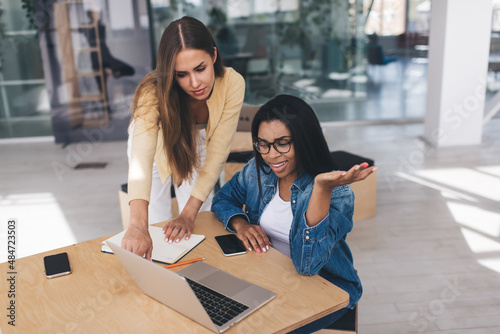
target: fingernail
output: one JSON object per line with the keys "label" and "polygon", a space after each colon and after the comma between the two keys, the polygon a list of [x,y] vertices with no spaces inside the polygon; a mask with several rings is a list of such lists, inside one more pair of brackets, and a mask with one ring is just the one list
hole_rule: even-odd
{"label": "fingernail", "polygon": [[247,249],[250,251],[252,251],[252,249],[250,248]]}
{"label": "fingernail", "polygon": [[256,250],[259,254],[261,251],[258,247]]}
{"label": "fingernail", "polygon": [[180,240],[178,239],[174,242],[178,243]]}
{"label": "fingernail", "polygon": [[375,167],[371,170],[374,171],[375,171],[379,168],[377,167]]}
{"label": "fingernail", "polygon": [[341,176],[344,176],[348,173],[345,172],[341,174],[343,175]]}
{"label": "fingernail", "polygon": [[263,249],[263,252],[265,252],[267,251],[266,247],[263,247],[262,251]]}
{"label": "fingernail", "polygon": [[369,166],[369,164],[368,163],[364,163],[363,166],[363,168],[365,168]]}
{"label": "fingernail", "polygon": [[171,241],[169,238],[168,243],[172,243],[172,239]]}
{"label": "fingernail", "polygon": [[360,169],[360,165],[357,165],[355,168],[355,170],[359,170]]}
{"label": "fingernail", "polygon": [[270,246],[269,248],[269,245],[266,245],[267,250],[269,250]]}

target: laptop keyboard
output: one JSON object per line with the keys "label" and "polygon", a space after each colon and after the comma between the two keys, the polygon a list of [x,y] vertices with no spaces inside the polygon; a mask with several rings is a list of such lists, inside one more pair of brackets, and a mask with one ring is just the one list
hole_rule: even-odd
{"label": "laptop keyboard", "polygon": [[247,306],[221,294],[190,279],[186,278],[187,281],[205,309],[211,319],[216,325],[221,326],[229,321],[247,309]]}

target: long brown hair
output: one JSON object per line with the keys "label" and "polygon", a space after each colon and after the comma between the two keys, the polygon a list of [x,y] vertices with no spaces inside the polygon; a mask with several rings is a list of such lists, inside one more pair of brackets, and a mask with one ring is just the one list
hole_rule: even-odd
{"label": "long brown hair", "polygon": [[175,75],[175,60],[178,53],[185,49],[195,49],[207,52],[213,58],[216,53],[216,60],[214,64],[214,72],[216,77],[221,77],[225,74],[220,52],[215,53],[216,43],[206,26],[199,20],[186,16],[169,24],[162,35],[157,54],[157,68],[148,74],[141,82],[136,90],[132,104],[134,112],[133,117],[137,117],[137,110],[144,106],[140,104],[141,96],[153,90],[157,98],[157,106],[159,113],[159,121],[161,125],[164,142],[164,148],[171,172],[173,182],[179,186],[183,180],[191,179],[193,170],[200,167],[199,157],[197,153],[197,131],[193,114],[187,103],[187,95],[177,83]]}

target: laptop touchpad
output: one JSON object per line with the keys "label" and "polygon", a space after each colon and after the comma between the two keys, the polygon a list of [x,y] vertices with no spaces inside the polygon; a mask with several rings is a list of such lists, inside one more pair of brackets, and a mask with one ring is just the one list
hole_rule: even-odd
{"label": "laptop touchpad", "polygon": [[236,279],[222,271],[217,271],[198,281],[204,285],[229,296],[232,296],[242,291],[252,285],[248,282],[244,281],[240,279]]}

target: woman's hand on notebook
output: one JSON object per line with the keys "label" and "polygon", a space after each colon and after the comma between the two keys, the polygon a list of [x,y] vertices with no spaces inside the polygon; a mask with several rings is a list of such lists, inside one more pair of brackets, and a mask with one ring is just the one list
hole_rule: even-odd
{"label": "woman's hand on notebook", "polygon": [[134,253],[141,256],[143,256],[150,261],[152,257],[153,244],[149,233],[147,224],[134,223],[133,219],[131,218],[129,226],[122,240],[121,247]]}
{"label": "woman's hand on notebook", "polygon": [[203,203],[202,201],[198,199],[191,195],[187,202],[182,211],[178,217],[168,222],[163,228],[165,236],[165,241],[169,243],[175,242],[179,242],[184,236],[187,241],[190,237],[194,226],[194,221]]}
{"label": "woman's hand on notebook", "polygon": [[178,242],[185,236],[185,239],[188,240],[194,227],[194,219],[191,219],[183,215],[181,215],[176,218],[168,222],[163,228],[165,236],[165,241],[169,243]]}

